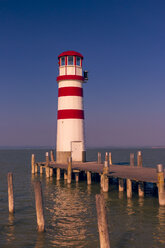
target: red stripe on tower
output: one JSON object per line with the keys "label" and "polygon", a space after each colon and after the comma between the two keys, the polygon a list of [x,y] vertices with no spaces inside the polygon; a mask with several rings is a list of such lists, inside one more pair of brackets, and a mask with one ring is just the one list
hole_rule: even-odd
{"label": "red stripe on tower", "polygon": [[62,87],[58,89],[58,97],[67,96],[79,96],[83,97],[83,89],[79,87]]}
{"label": "red stripe on tower", "polygon": [[71,109],[68,109],[64,110],[58,110],[57,120],[58,119],[84,119],[84,111],[82,110]]}

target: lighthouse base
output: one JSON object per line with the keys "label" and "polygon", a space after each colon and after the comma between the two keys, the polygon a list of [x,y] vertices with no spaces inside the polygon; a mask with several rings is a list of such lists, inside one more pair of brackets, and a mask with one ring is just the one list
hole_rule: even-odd
{"label": "lighthouse base", "polygon": [[[56,152],[56,162],[59,163],[67,163],[68,161],[68,157],[72,156],[72,154],[71,156],[72,152],[64,151],[65,152],[57,151]],[[86,162],[86,151],[82,151],[81,153],[82,153],[81,159],[79,160],[74,160],[74,158],[72,158],[73,163],[74,161],[81,162]]]}

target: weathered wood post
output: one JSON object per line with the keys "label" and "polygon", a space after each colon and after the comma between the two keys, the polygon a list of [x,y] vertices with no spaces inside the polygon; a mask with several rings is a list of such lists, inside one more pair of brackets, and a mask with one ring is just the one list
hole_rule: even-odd
{"label": "weathered wood post", "polygon": [[49,152],[47,152],[45,153],[46,161],[46,166],[48,166],[49,162]]}
{"label": "weathered wood post", "polygon": [[132,198],[132,181],[129,179],[125,180],[127,181],[127,198]]}
{"label": "weathered wood post", "polygon": [[59,181],[61,177],[61,172],[60,168],[57,168],[56,171],[56,180]]}
{"label": "weathered wood post", "polygon": [[158,164],[157,167],[158,185],[157,183],[158,187],[158,191],[159,205],[161,206],[165,206],[165,197],[164,182],[164,169],[162,164]]}
{"label": "weathered wood post", "polygon": [[53,175],[53,168],[50,168],[49,171],[50,177],[54,176]]}
{"label": "weathered wood post", "polygon": [[134,153],[130,153],[130,166],[133,167],[134,167]]}
{"label": "weathered wood post", "polygon": [[109,171],[108,162],[109,161],[104,161],[103,175],[102,188],[103,192],[108,192],[109,188],[109,179],[107,175]]}
{"label": "weathered wood post", "polygon": [[67,180],[67,171],[65,169],[64,174],[64,180]]}
{"label": "weathered wood post", "polygon": [[100,186],[102,189],[103,185],[103,178],[104,178],[103,174],[100,174]]}
{"label": "weathered wood post", "polygon": [[38,171],[38,165],[39,164],[35,163],[35,172],[37,175]]}
{"label": "weathered wood post", "polygon": [[47,152],[45,153],[46,161],[46,165],[45,170],[47,179],[49,176],[50,178],[50,170],[48,166],[49,164],[49,153]]}
{"label": "weathered wood post", "polygon": [[43,205],[42,192],[41,183],[38,181],[37,180],[34,184],[35,198],[36,211],[37,221],[38,231],[40,232],[44,232],[45,230],[45,225],[44,216]]}
{"label": "weathered wood post", "polygon": [[112,165],[112,155],[110,151],[109,154],[109,165]]}
{"label": "weathered wood post", "polygon": [[139,197],[144,197],[144,182],[138,182],[138,193]]}
{"label": "weathered wood post", "polygon": [[75,181],[78,182],[79,182],[79,172],[75,172]]}
{"label": "weathered wood post", "polygon": [[54,162],[55,161],[54,157],[54,153],[52,149],[50,152],[50,156],[51,162]]}
{"label": "weathered wood post", "polygon": [[142,156],[141,151],[138,151],[137,156],[137,165],[138,167],[142,167]]}
{"label": "weathered wood post", "polygon": [[104,197],[102,195],[98,194],[96,196],[96,204],[97,214],[98,226],[100,242],[100,248],[110,248],[109,233],[108,229],[107,216],[105,204]]}
{"label": "weathered wood post", "polygon": [[119,181],[119,192],[123,192],[124,190],[124,179],[120,178],[119,177],[118,183]]}
{"label": "weathered wood post", "polygon": [[70,184],[72,179],[72,158],[70,157],[68,157],[68,164],[67,177],[67,183]]}
{"label": "weathered wood post", "polygon": [[91,185],[91,172],[89,171],[87,171],[87,184],[90,185]]}
{"label": "weathered wood post", "polygon": [[31,159],[31,173],[34,174],[35,174],[35,156],[36,155],[32,154]]}
{"label": "weathered wood post", "polygon": [[105,161],[108,161],[108,152],[106,152],[105,155]]}
{"label": "weathered wood post", "polygon": [[98,164],[101,164],[101,152],[98,152]]}
{"label": "weathered wood post", "polygon": [[9,213],[12,214],[14,213],[14,200],[13,185],[13,175],[10,171],[7,176],[8,182],[8,205]]}

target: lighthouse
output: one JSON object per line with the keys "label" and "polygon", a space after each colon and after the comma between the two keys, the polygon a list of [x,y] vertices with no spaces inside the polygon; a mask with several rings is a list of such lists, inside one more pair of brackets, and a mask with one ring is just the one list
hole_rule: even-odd
{"label": "lighthouse", "polygon": [[66,163],[69,156],[71,156],[73,161],[85,162],[86,156],[85,148],[84,131],[84,119],[83,96],[83,84],[87,77],[87,71],[83,75],[82,67],[83,57],[80,53],[73,51],[67,51],[62,53],[58,56],[59,64],[59,74],[57,78],[58,88],[58,102],[57,125],[57,131],[56,154],[56,159],[57,163]]}

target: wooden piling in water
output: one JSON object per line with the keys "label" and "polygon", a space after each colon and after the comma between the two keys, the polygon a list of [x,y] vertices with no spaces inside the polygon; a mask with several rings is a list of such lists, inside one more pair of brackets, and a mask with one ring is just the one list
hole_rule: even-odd
{"label": "wooden piling in water", "polygon": [[138,193],[139,197],[144,197],[144,182],[139,182],[138,185]]}
{"label": "wooden piling in water", "polygon": [[127,198],[132,198],[132,181],[129,179],[126,180],[127,186]]}
{"label": "wooden piling in water", "polygon": [[134,167],[134,153],[130,153],[130,166],[133,167]]}
{"label": "wooden piling in water", "polygon": [[142,156],[141,151],[138,151],[137,156],[137,165],[138,167],[142,167]]}
{"label": "wooden piling in water", "polygon": [[45,153],[46,161],[46,166],[48,166],[49,162],[49,152],[47,152]]}
{"label": "wooden piling in water", "polygon": [[104,161],[103,175],[102,180],[102,191],[104,192],[108,192],[109,188],[109,179],[107,175],[109,172],[108,161]]}
{"label": "wooden piling in water", "polygon": [[101,164],[101,152],[98,152],[98,164]]}
{"label": "wooden piling in water", "polygon": [[50,168],[49,171],[50,177],[54,176],[53,175],[53,168]]}
{"label": "wooden piling in water", "polygon": [[50,177],[50,168],[49,167],[45,167],[46,176],[47,178]]}
{"label": "wooden piling in water", "polygon": [[64,171],[64,180],[67,180],[67,171]]}
{"label": "wooden piling in water", "polygon": [[161,206],[165,206],[165,196],[164,181],[164,169],[162,164],[158,164],[157,167],[158,184],[158,191],[159,205]]}
{"label": "wooden piling in water", "polygon": [[57,168],[56,171],[56,180],[60,180],[61,176],[61,173],[60,168]]}
{"label": "wooden piling in water", "polygon": [[109,165],[112,165],[112,155],[110,151],[109,154]]}
{"label": "wooden piling in water", "polygon": [[54,153],[52,149],[50,152],[50,156],[51,162],[54,162],[55,161],[54,157]]}
{"label": "wooden piling in water", "polygon": [[67,183],[70,184],[72,179],[72,159],[70,156],[68,159],[68,163],[67,176]]}
{"label": "wooden piling in water", "polygon": [[123,192],[124,190],[124,179],[120,178],[119,177],[118,183],[119,181],[119,192]]}
{"label": "wooden piling in water", "polygon": [[108,229],[107,216],[105,205],[104,197],[102,195],[98,194],[97,196],[96,194],[96,204],[97,214],[98,226],[100,242],[100,248],[110,248],[109,233]]}
{"label": "wooden piling in water", "polygon": [[31,173],[34,174],[35,174],[35,156],[36,155],[32,154],[31,159]]}
{"label": "wooden piling in water", "polygon": [[38,172],[38,166],[39,165],[35,164],[35,174],[39,173]]}
{"label": "wooden piling in water", "polygon": [[105,161],[108,161],[108,152],[106,152],[105,155]]}
{"label": "wooden piling in water", "polygon": [[37,221],[38,231],[40,232],[44,232],[45,230],[45,225],[44,216],[43,205],[42,192],[41,183],[38,181],[34,183],[35,199],[36,211]]}
{"label": "wooden piling in water", "polygon": [[87,171],[87,184],[90,185],[91,185],[91,172]]}
{"label": "wooden piling in water", "polygon": [[75,181],[78,182],[79,182],[79,172],[76,172],[75,175]]}
{"label": "wooden piling in water", "polygon": [[14,199],[13,184],[13,175],[10,171],[7,176],[8,182],[8,205],[9,213],[12,214],[14,213]]}

